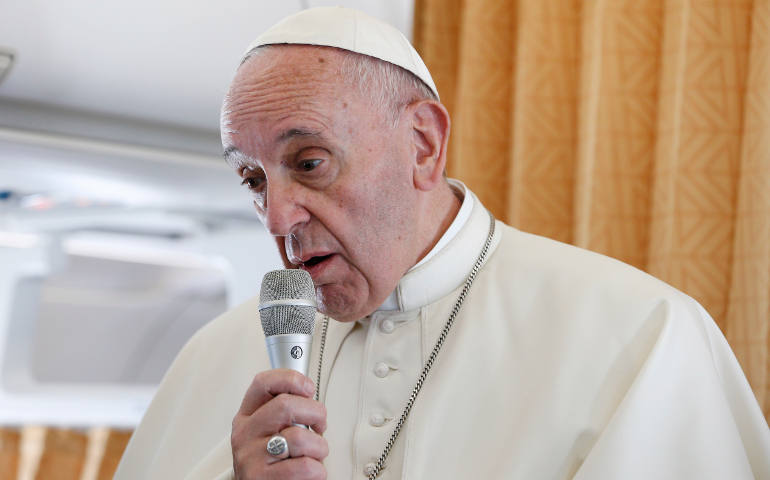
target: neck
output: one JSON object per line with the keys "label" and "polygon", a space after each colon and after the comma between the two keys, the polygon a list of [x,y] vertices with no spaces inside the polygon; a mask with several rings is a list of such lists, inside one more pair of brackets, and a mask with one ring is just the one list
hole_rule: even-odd
{"label": "neck", "polygon": [[416,264],[429,253],[438,242],[444,233],[449,227],[459,211],[461,204],[461,200],[445,180],[435,191],[431,191],[431,194],[426,203],[426,208],[423,209],[424,215],[419,219],[419,223],[425,226],[422,232],[420,240],[418,244],[424,247],[416,253],[417,255],[412,265]]}

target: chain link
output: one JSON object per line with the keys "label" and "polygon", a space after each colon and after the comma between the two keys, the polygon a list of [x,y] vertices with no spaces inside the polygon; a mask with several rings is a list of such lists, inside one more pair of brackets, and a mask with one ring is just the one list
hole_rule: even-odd
{"label": "chain link", "polygon": [[[395,443],[407,419],[425,381],[444,343],[477,274],[486,257],[494,235],[495,227],[495,220],[492,214],[488,212],[490,220],[489,232],[485,243],[471,271],[468,276],[447,320],[420,374],[405,406],[402,414],[386,444],[383,452],[368,475],[368,480],[374,480],[385,467],[385,462]],[[322,332],[315,400],[318,400],[319,395],[323,354],[329,318],[325,316]]]}
{"label": "chain link", "polygon": [[325,345],[329,322],[329,316],[324,316],[322,328],[322,332],[321,336],[319,354],[319,360],[317,374],[316,387],[314,397],[314,401],[319,401],[322,369],[323,357]]}

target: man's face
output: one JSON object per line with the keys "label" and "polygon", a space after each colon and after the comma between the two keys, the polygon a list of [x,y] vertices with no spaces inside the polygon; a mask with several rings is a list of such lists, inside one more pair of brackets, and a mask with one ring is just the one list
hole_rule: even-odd
{"label": "man's face", "polygon": [[299,267],[309,272],[314,281],[320,310],[341,321],[356,320],[374,311],[392,291],[405,271],[416,262],[419,251],[411,234],[415,214],[410,207],[415,200],[412,164],[412,134],[406,121],[392,128],[392,118],[376,109],[339,72],[344,53],[333,49],[283,45],[264,52],[242,64],[231,86],[222,114],[222,142],[229,160],[253,194],[255,207],[262,222],[277,240],[288,267]]}

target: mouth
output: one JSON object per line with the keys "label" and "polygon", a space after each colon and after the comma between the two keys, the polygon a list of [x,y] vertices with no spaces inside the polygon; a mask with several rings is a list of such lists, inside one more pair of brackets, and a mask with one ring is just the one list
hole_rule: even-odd
{"label": "mouth", "polygon": [[303,262],[302,262],[301,266],[311,268],[315,266],[320,264],[331,257],[334,254],[326,254],[328,255],[314,256],[312,257]]}
{"label": "mouth", "polygon": [[320,280],[320,276],[325,269],[327,265],[331,263],[331,259],[335,256],[334,252],[329,254],[313,256],[298,264],[299,268],[308,272],[316,283]]}

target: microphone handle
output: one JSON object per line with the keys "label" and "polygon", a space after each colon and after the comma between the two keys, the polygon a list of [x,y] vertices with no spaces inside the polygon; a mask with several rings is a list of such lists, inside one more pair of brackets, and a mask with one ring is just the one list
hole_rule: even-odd
{"label": "microphone handle", "polygon": [[285,368],[295,370],[304,375],[308,375],[309,367],[310,351],[312,343],[312,336],[304,334],[284,334],[280,335],[274,335],[266,337],[267,350],[272,368]]}
{"label": "microphone handle", "polygon": [[[310,354],[312,342],[312,336],[304,334],[284,334],[282,335],[275,335],[266,337],[267,350],[272,368],[285,368],[294,370],[304,375],[308,375]],[[299,424],[294,425],[304,428],[308,428],[307,426]]]}

